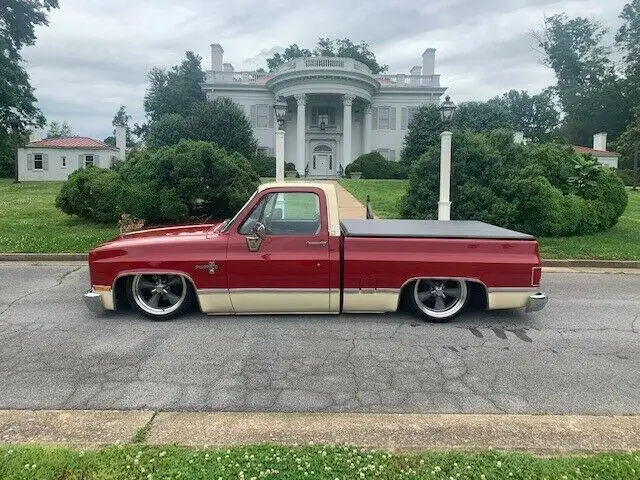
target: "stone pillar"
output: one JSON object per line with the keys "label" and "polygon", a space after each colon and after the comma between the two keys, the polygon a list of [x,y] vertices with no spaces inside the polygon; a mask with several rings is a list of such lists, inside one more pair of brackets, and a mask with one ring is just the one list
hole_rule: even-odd
{"label": "stone pillar", "polygon": [[372,111],[370,103],[365,109],[364,113],[363,142],[363,146],[362,153],[365,154],[369,153],[371,150],[371,141],[372,115]]}
{"label": "stone pillar", "polygon": [[441,132],[441,147],[440,170],[440,199],[438,205],[438,220],[446,221],[450,220],[450,210],[451,206],[450,197],[451,156],[451,148],[452,132],[448,131]]}
{"label": "stone pillar", "polygon": [[126,160],[126,126],[120,125],[115,125],[115,133],[116,147],[119,152],[118,158],[123,161]]}
{"label": "stone pillar", "polygon": [[296,142],[296,158],[295,160],[296,168],[299,174],[304,175],[307,163],[306,160],[306,147],[305,143],[306,133],[306,94],[295,95],[295,97],[297,104],[297,124],[296,133],[297,137]]}
{"label": "stone pillar", "polygon": [[346,94],[343,97],[344,112],[343,110],[343,157],[340,161],[344,170],[352,160],[351,156],[352,154],[351,142],[352,138],[352,104],[355,97],[354,95]]}

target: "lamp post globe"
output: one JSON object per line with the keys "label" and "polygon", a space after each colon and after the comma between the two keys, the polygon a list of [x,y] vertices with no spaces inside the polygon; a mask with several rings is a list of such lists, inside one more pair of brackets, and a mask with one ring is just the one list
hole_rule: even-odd
{"label": "lamp post globe", "polygon": [[274,104],[274,108],[276,117],[278,123],[278,127],[280,130],[284,130],[284,123],[287,111],[288,106],[286,100],[280,96]]}
{"label": "lamp post globe", "polygon": [[450,125],[453,120],[457,106],[451,101],[450,96],[447,95],[444,102],[441,104],[440,109],[441,119],[446,131]]}

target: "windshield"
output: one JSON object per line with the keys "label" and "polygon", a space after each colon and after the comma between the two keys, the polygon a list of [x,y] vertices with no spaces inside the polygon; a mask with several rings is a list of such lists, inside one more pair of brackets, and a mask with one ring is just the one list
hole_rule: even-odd
{"label": "windshield", "polygon": [[236,220],[240,214],[250,203],[256,195],[258,192],[256,191],[238,211],[234,217],[229,220],[225,220],[223,227],[219,230],[222,232],[226,232]]}

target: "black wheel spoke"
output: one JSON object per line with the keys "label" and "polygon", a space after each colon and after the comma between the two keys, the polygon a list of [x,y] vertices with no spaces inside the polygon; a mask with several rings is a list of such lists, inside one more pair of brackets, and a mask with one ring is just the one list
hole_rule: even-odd
{"label": "black wheel spoke", "polygon": [[437,296],[439,297],[435,297],[435,309],[439,310],[443,310],[445,309],[445,305],[444,301],[441,297]]}
{"label": "black wheel spoke", "polygon": [[160,299],[161,298],[161,294],[157,292],[155,292],[149,299],[147,303],[148,303],[148,305],[154,308],[158,308]]}
{"label": "black wheel spoke", "polygon": [[142,278],[139,283],[139,288],[144,289],[154,289],[156,286],[156,284],[148,279]]}
{"label": "black wheel spoke", "polygon": [[166,291],[168,292],[164,294],[164,297],[172,304],[170,305],[175,305],[180,299],[181,298],[177,295],[169,291]]}

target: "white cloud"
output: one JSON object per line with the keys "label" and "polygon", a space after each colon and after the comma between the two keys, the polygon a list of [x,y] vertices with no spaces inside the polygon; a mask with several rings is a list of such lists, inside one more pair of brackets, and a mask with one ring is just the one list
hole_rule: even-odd
{"label": "white cloud", "polygon": [[37,44],[24,50],[24,57],[43,112],[49,120],[69,120],[76,133],[102,138],[111,133],[111,119],[121,103],[125,104],[137,123],[145,120],[142,105],[147,73],[154,65],[168,67],[179,62],[187,49],[203,56],[203,67],[208,70],[210,61],[209,43],[221,43],[225,51],[225,61],[233,63],[237,69],[252,69],[264,66],[267,56],[293,42],[311,49],[319,36],[347,38],[369,42],[380,63],[388,64],[391,72],[407,72],[412,65],[421,65],[421,53],[428,47],[437,47],[436,72],[455,100],[485,99],[512,88],[537,91],[553,82],[553,73],[540,64],[529,33],[541,26],[544,16],[564,11],[568,14],[595,17],[613,30],[618,26],[618,16],[626,0],[606,2],[598,0],[483,0],[433,0],[429,2],[402,0],[373,1],[365,0],[310,2],[296,2],[289,0],[236,0],[232,1],[172,0],[66,0],[50,15],[50,27],[39,27]]}

